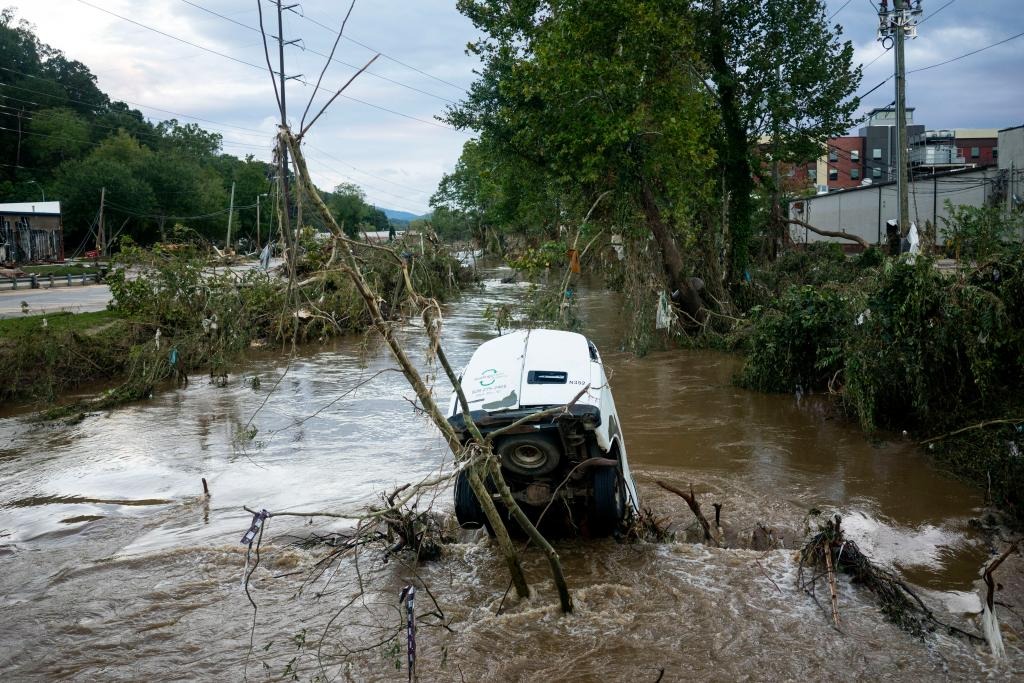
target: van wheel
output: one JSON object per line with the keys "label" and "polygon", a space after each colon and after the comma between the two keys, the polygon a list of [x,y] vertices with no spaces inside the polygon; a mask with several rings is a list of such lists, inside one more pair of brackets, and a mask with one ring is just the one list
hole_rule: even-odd
{"label": "van wheel", "polygon": [[592,529],[595,535],[602,536],[609,535],[617,529],[625,515],[625,493],[622,480],[617,466],[595,466],[593,470],[593,494],[590,513]]}
{"label": "van wheel", "polygon": [[558,467],[561,457],[560,448],[550,436],[538,433],[516,434],[500,439],[496,445],[496,451],[500,457],[502,466],[509,471],[516,474],[533,477],[545,475],[553,471]]}
{"label": "van wheel", "polygon": [[454,491],[456,519],[462,528],[477,529],[486,524],[486,518],[480,504],[470,484],[468,472],[464,470],[457,475]]}

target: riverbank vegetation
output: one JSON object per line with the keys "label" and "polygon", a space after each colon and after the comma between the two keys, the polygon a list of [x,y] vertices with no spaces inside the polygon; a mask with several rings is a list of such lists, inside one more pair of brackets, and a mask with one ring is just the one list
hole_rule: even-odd
{"label": "riverbank vegetation", "polygon": [[[206,372],[217,381],[225,381],[230,369],[250,347],[324,341],[332,336],[366,331],[370,321],[361,298],[334,261],[331,241],[317,239],[309,228],[302,233],[295,286],[299,308],[289,306],[289,282],[273,271],[212,267],[208,245],[200,239],[190,243],[181,237],[170,247],[159,244],[150,250],[124,243],[107,278],[112,298],[109,312],[78,314],[35,315],[0,321],[0,371],[9,380],[0,387],[0,400],[52,402],[71,391],[96,382],[110,387],[100,395],[53,412],[54,416],[82,410],[100,409],[149,396],[162,382],[185,382],[190,373]],[[439,241],[428,235],[395,242],[392,246],[406,258],[415,286],[444,302],[472,277]],[[390,318],[400,315],[396,304],[406,283],[384,254],[368,245],[360,249],[365,276],[383,296],[381,307]]]}

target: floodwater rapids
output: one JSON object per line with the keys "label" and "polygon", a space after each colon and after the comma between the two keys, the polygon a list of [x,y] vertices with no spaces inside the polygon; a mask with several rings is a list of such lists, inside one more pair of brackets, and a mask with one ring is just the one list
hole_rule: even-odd
{"label": "floodwater rapids", "polygon": [[[938,632],[919,640],[884,620],[870,594],[844,579],[839,580],[840,631],[832,628],[831,615],[796,587],[795,551],[804,537],[809,509],[842,514],[845,529],[867,555],[902,574],[943,619],[979,633],[979,569],[991,555],[994,540],[971,521],[985,515],[983,494],[938,471],[914,445],[893,434],[874,441],[829,411],[822,397],[760,395],[732,386],[740,359],[716,352],[664,351],[637,358],[618,350],[622,316],[616,299],[595,288],[581,295],[585,332],[596,342],[609,369],[630,459],[645,506],[673,525],[674,543],[557,540],[577,611],[562,617],[543,556],[528,549],[523,560],[536,595],[521,602],[507,596],[508,572],[485,534],[464,532],[440,560],[414,567],[400,556],[384,564],[380,551],[367,546],[311,579],[329,549],[297,547],[294,540],[352,527],[349,519],[274,517],[267,521],[258,560],[238,542],[252,521],[243,504],[276,512],[322,510],[354,516],[390,488],[436,474],[450,459],[433,426],[413,409],[411,392],[376,337],[349,338],[302,352],[290,361],[276,353],[254,353],[223,388],[197,376],[185,389],[163,391],[147,401],[59,425],[35,424],[12,412],[0,419],[0,678],[7,680],[406,680],[404,617],[397,598],[402,585],[413,582],[418,588],[417,668],[421,681],[938,680],[1017,680],[1024,672],[1021,617],[1001,611],[1007,658],[997,663],[984,647]],[[446,309],[444,336],[449,356],[458,366],[495,331],[484,310],[528,296],[528,285],[501,283],[510,270],[482,269],[483,285]],[[686,503],[654,485],[658,478],[684,488],[692,483],[708,515],[718,502],[730,549],[701,546]],[[1024,614],[1020,564],[1007,563],[997,576],[1007,586],[998,598]],[[755,550],[758,525],[769,528],[782,547]],[[425,356],[421,332],[411,325],[402,332],[417,357]],[[450,488],[419,503],[450,511]],[[253,573],[247,589],[259,608],[254,612],[242,582],[247,567]],[[201,478],[208,480],[212,496],[203,498]],[[437,379],[437,393],[447,397],[449,386]]]}

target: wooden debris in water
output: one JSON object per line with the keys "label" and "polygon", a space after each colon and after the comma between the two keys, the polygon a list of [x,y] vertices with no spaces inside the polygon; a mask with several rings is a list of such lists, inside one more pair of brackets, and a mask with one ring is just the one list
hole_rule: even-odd
{"label": "wooden debris in water", "polygon": [[809,539],[800,552],[798,575],[798,587],[805,591],[820,607],[815,590],[818,583],[824,579],[829,585],[833,623],[839,629],[837,575],[841,572],[849,575],[853,583],[866,587],[874,594],[882,612],[888,619],[902,629],[920,637],[940,627],[952,635],[962,636],[976,642],[984,642],[984,638],[938,620],[917,594],[893,572],[875,564],[860,551],[855,541],[845,538],[841,526],[841,516],[835,515],[819,526],[818,531]]}

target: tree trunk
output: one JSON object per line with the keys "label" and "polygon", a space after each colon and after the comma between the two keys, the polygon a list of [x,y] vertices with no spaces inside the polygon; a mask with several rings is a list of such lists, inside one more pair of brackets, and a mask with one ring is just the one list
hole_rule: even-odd
{"label": "tree trunk", "polygon": [[841,230],[837,231],[829,230],[818,228],[798,219],[782,218],[785,223],[798,225],[819,235],[852,241],[862,246],[866,250],[872,246],[867,241],[859,236],[851,234]]}
{"label": "tree trunk", "polygon": [[684,272],[683,262],[670,229],[663,219],[650,186],[645,179],[643,183],[642,194],[643,206],[648,224],[658,244],[666,276],[674,294],[678,291],[678,302],[683,311],[696,321],[703,322],[706,318],[707,312],[704,308],[704,303],[699,294],[690,284]]}
{"label": "tree trunk", "polygon": [[751,194],[753,187],[749,157],[747,130],[741,114],[736,75],[729,64],[724,47],[730,42],[723,23],[721,0],[715,0],[712,25],[708,39],[711,76],[715,84],[721,116],[722,133],[717,144],[729,199],[729,224],[731,233],[730,254],[727,276],[728,282],[736,282],[741,278],[749,263],[749,245],[751,237]]}

